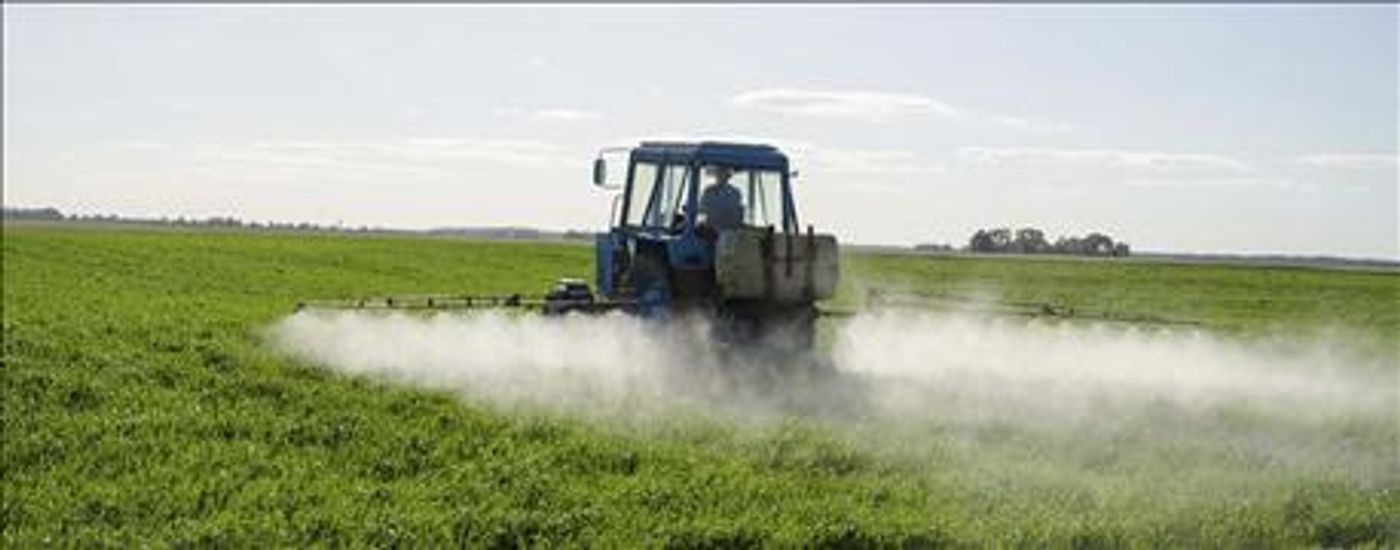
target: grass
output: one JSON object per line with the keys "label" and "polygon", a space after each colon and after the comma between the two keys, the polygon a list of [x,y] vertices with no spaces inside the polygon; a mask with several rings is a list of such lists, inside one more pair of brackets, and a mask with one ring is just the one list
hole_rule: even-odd
{"label": "grass", "polygon": [[934,299],[952,300],[983,298],[1014,305],[1044,305],[1073,316],[1132,322],[1196,325],[1217,332],[1249,337],[1274,332],[1295,333],[1341,330],[1370,337],[1393,346],[1400,329],[1400,275],[1395,271],[1354,271],[1307,267],[1270,267],[1212,264],[1174,264],[1155,261],[1028,257],[862,255],[847,259],[849,276],[843,281],[849,302],[858,298],[863,287],[883,288]]}
{"label": "grass", "polygon": [[[541,289],[558,276],[591,274],[591,248],[576,245],[499,243],[429,238],[87,228],[15,224],[3,233],[3,448],[0,452],[0,521],[5,546],[182,544],[555,545],[710,547],[789,545],[836,547],[1036,544],[1053,546],[1394,545],[1400,542],[1400,494],[1394,476],[1380,483],[1249,470],[1249,458],[1197,453],[1168,441],[1128,440],[1122,446],[1144,449],[1118,461],[1100,456],[1115,447],[1073,447],[1010,427],[978,436],[1001,439],[992,452],[966,451],[936,427],[917,436],[918,452],[902,452],[886,438],[871,443],[830,425],[797,417],[750,427],[704,418],[671,418],[640,434],[558,414],[509,412],[444,393],[395,386],[296,363],[264,346],[259,330],[286,315],[298,299],[398,292],[502,292]],[[1393,348],[1400,326],[1395,273],[1095,261],[855,256],[846,261],[847,304],[865,287],[884,287],[939,299],[981,292],[1011,303],[1049,303],[1105,317],[1189,321],[1213,330],[1246,334],[1325,327],[1365,333]],[[1395,444],[1394,426],[1355,426],[1368,449]],[[1174,469],[1172,456],[1205,464]]]}

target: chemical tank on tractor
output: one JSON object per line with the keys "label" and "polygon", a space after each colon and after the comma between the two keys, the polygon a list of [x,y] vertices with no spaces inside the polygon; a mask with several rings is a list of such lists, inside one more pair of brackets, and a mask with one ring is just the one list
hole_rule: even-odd
{"label": "chemical tank on tractor", "polygon": [[833,296],[839,275],[837,241],[832,235],[816,233],[811,225],[802,230],[794,196],[788,158],[777,149],[767,145],[706,142],[693,143],[646,142],[628,150],[621,184],[609,185],[607,165],[601,154],[594,162],[593,184],[616,191],[607,231],[596,236],[596,292],[607,301],[632,302],[640,315],[656,317],[697,313],[712,318],[724,337],[734,342],[778,338],[800,347],[811,346],[817,313],[815,302]]}

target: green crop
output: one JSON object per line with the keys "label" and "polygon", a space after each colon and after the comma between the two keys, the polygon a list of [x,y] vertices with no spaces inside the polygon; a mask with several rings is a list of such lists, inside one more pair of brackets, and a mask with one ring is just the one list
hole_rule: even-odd
{"label": "green crop", "polygon": [[[989,446],[963,448],[937,426],[904,426],[897,433],[869,434],[799,416],[753,425],[706,417],[659,419],[645,431],[549,412],[506,411],[444,392],[407,388],[297,363],[267,346],[261,333],[302,299],[388,293],[541,291],[558,276],[592,277],[592,250],[573,244],[523,244],[435,238],[93,228],[67,225],[10,224],[3,233],[3,447],[0,451],[3,545],[275,544],[550,546],[864,546],[1019,545],[1080,546],[1393,545],[1400,541],[1400,489],[1394,477],[1368,481],[1274,469],[1245,455],[1200,453],[1174,442],[1112,434],[1126,450],[1046,438],[1011,426],[979,434]],[[1230,334],[1337,327],[1369,335],[1394,350],[1400,329],[1395,273],[1183,265],[1137,262],[854,255],[847,257],[844,304],[858,303],[863,289],[881,287],[939,299],[984,293],[1009,304],[1049,304],[1051,312],[1137,322],[1187,322]],[[1396,426],[1359,423],[1330,427],[1328,440],[1367,453],[1396,448]],[[1254,421],[1244,412],[1218,421],[1231,436],[1248,432]],[[1170,423],[1170,411],[1143,423]]]}
{"label": "green crop", "polygon": [[1156,260],[973,256],[905,256],[889,254],[847,257],[844,301],[859,301],[870,288],[916,295],[952,307],[987,298],[1001,305],[1025,307],[1028,312],[1147,324],[1190,325],[1239,336],[1256,336],[1268,333],[1296,334],[1324,330],[1342,330],[1372,337],[1393,346],[1400,328],[1400,272],[1327,269],[1314,267],[1266,267],[1239,265],[1170,263]]}

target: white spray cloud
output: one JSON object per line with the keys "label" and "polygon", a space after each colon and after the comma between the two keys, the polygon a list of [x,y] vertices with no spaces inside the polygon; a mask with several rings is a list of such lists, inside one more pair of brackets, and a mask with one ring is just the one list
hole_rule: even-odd
{"label": "white spray cloud", "polygon": [[277,325],[273,334],[278,343],[296,356],[345,372],[370,375],[421,386],[453,390],[504,404],[530,403],[557,406],[626,406],[627,401],[653,402],[663,396],[665,371],[679,358],[668,354],[668,341],[679,347],[684,334],[664,333],[637,320],[623,316],[546,318],[509,316],[504,314],[442,315],[428,317],[400,314],[313,313],[298,314]]}
{"label": "white spray cloud", "polygon": [[805,416],[867,439],[871,433],[931,433],[976,446],[988,430],[1014,429],[1067,449],[1110,444],[1126,436],[1185,442],[1227,457],[1244,450],[1299,471],[1326,472],[1386,483],[1399,480],[1393,448],[1400,440],[1395,418],[1400,402],[1395,358],[1361,354],[1341,345],[1237,342],[1203,332],[1040,321],[951,313],[879,311],[860,314],[836,328],[830,352],[836,371],[832,377],[773,376],[773,361],[722,352],[708,342],[709,327],[701,322],[652,323],[621,315],[550,318],[492,313],[421,315],[318,312],[295,314],[270,329],[275,345],[299,358],[340,371],[460,393],[468,400],[630,420],[664,419],[668,414],[700,411],[745,420]]}
{"label": "white spray cloud", "polygon": [[1145,402],[1168,403],[1193,410],[1215,407],[1251,406],[1310,419],[1339,414],[1380,415],[1397,406],[1396,371],[1381,364],[1360,365],[1343,350],[1321,345],[1290,346],[1276,350],[1233,342],[1199,331],[1176,331],[973,317],[965,315],[942,316],[894,311],[859,316],[843,328],[836,347],[837,361],[843,370],[888,379],[899,379],[923,389],[910,390],[925,398],[940,394],[962,401],[973,399],[1011,411],[1062,418],[1099,412],[1089,404],[1134,406]]}

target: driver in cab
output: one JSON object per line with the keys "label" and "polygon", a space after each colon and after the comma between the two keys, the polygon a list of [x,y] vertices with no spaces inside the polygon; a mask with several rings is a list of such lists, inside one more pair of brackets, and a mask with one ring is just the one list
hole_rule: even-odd
{"label": "driver in cab", "polygon": [[699,201],[700,222],[716,233],[740,227],[743,223],[744,206],[742,192],[729,182],[732,175],[732,169],[724,166],[711,166],[706,168],[706,175],[714,177],[714,182],[704,189]]}

